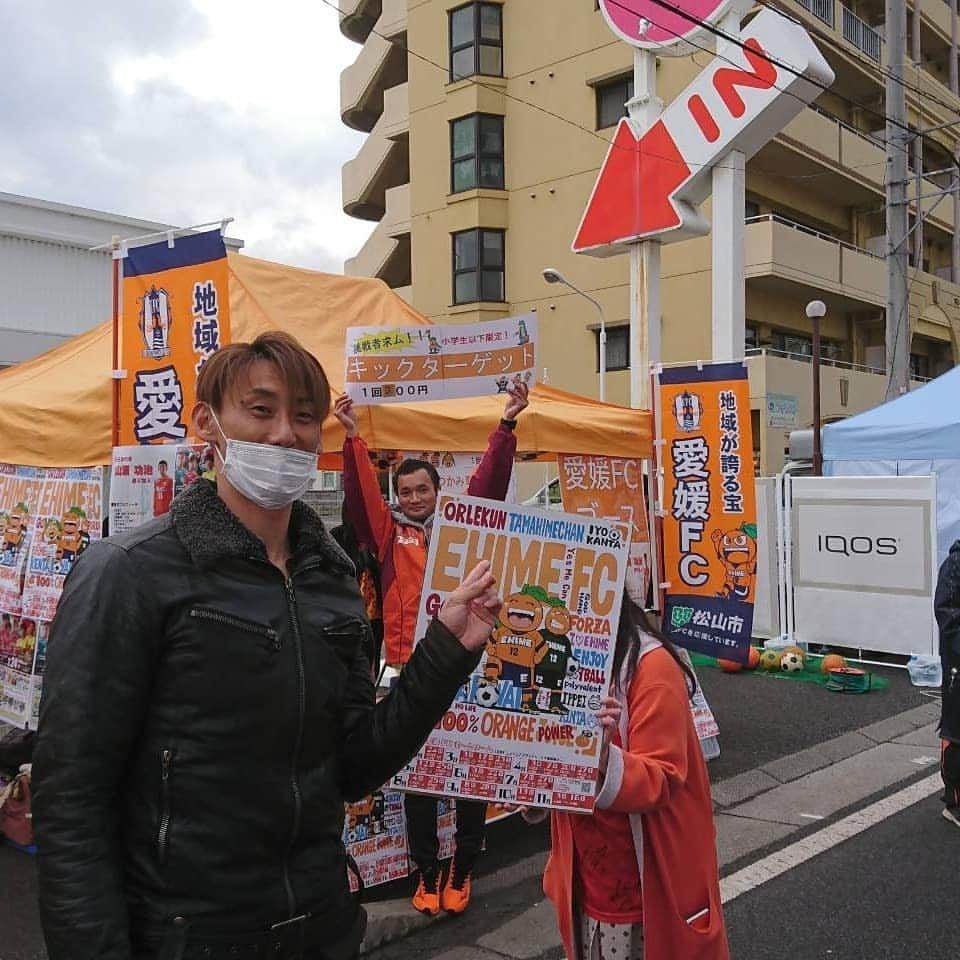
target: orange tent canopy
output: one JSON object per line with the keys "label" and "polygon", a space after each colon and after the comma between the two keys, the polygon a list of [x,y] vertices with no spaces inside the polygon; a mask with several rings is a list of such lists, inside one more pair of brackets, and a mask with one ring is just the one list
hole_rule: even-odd
{"label": "orange tent canopy", "polygon": [[[93,466],[111,462],[111,399],[112,333],[109,321],[44,354],[0,374],[0,461],[37,466]],[[337,393],[343,384],[345,330],[351,326],[427,326],[429,322],[378,280],[330,275],[229,253],[232,339],[244,342],[267,330],[284,329],[295,336],[318,357]],[[651,419],[649,413],[600,403],[546,386],[537,386],[518,426],[518,455],[551,459],[560,452],[649,458],[651,454]],[[482,451],[503,410],[503,398],[476,398],[360,408],[360,429],[371,448],[397,450],[426,449],[460,451]],[[344,432],[332,416],[324,424],[322,465],[337,469]]]}

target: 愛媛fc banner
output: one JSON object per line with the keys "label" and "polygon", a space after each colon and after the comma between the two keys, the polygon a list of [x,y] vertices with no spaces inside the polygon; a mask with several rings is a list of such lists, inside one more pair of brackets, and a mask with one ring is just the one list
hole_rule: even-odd
{"label": "\u611b\u5a9bfc banner", "polygon": [[176,238],[171,245],[167,240],[130,249],[123,260],[123,305],[121,327],[122,363],[126,376],[121,385],[119,445],[123,446],[185,440],[190,430],[189,418],[194,401],[197,375],[205,360],[230,341],[228,273],[225,245],[218,229]]}
{"label": "\u611b\u5a9bfc banner", "polygon": [[664,489],[662,534],[665,595],[663,626],[667,635],[681,645],[710,655],[746,662],[751,636],[757,565],[757,533],[750,403],[746,366],[740,362],[663,369],[658,376],[661,450]]}

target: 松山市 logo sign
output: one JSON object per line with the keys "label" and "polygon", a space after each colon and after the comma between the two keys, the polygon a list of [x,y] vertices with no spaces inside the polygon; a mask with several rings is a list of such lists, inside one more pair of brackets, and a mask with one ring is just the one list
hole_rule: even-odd
{"label": "\u677e\u5c71\u5e02 logo sign", "polygon": [[734,9],[744,14],[751,4],[742,0],[599,0],[599,6],[610,27],[617,36],[635,46],[668,54],[681,54],[689,52],[683,42],[704,30],[704,24],[714,24]]}

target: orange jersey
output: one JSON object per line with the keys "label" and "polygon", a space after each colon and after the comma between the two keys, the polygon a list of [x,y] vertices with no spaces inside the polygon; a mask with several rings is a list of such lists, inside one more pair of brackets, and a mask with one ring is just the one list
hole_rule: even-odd
{"label": "orange jersey", "polygon": [[[394,666],[405,664],[412,652],[427,558],[431,519],[424,523],[409,520],[383,500],[376,471],[370,461],[366,444],[360,437],[346,439],[343,446],[345,503],[359,542],[375,553],[380,564],[384,630],[384,654],[387,663]],[[508,488],[517,440],[509,427],[501,425],[491,434],[485,455],[471,478],[467,493],[472,496],[503,500]]]}

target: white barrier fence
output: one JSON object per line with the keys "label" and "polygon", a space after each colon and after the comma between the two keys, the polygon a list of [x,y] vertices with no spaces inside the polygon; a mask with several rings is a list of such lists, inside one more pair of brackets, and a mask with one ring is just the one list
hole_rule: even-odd
{"label": "white barrier fence", "polygon": [[936,477],[789,477],[757,480],[758,524],[758,568],[755,625],[756,636],[813,646],[828,645],[895,654],[936,654],[938,643],[932,604],[937,572],[936,551]]}

